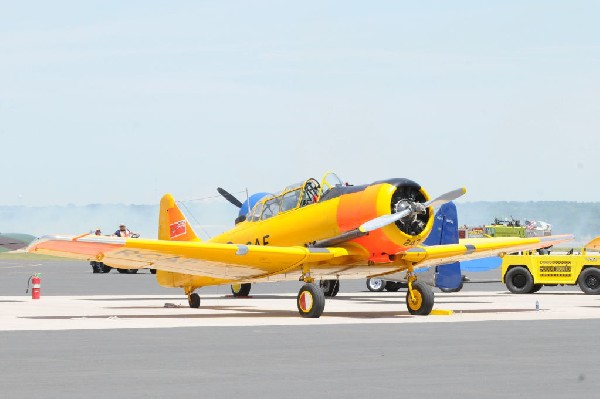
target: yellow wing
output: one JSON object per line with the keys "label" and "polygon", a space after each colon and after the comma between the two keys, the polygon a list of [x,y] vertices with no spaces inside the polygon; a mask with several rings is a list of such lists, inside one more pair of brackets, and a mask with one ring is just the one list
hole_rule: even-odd
{"label": "yellow wing", "polygon": [[395,264],[405,264],[410,263],[419,268],[437,266],[443,264],[495,256],[502,256],[508,253],[531,250],[548,247],[557,244],[574,239],[572,235],[559,235],[555,236],[551,236],[531,238],[484,238],[460,240],[460,244],[452,244],[428,246],[420,246],[409,249],[396,255]]}
{"label": "yellow wing", "polygon": [[256,279],[300,269],[303,264],[316,264],[332,262],[335,257],[345,257],[350,254],[347,249],[341,248],[278,247],[232,244],[220,244],[195,241],[191,242],[101,237],[87,235],[78,237],[64,236],[44,236],[30,245],[27,251],[78,259],[101,261],[109,266],[133,269],[140,268],[149,268],[227,280],[245,280]]}
{"label": "yellow wing", "polygon": [[571,235],[536,238],[495,238],[466,240],[458,244],[414,247],[392,256],[389,263],[368,263],[368,255],[350,243],[341,247],[319,248],[308,248],[300,246],[284,247],[210,243],[194,241],[177,241],[134,239],[86,235],[81,237],[59,236],[46,236],[34,242],[28,247],[28,251],[72,258],[101,261],[110,266],[122,268],[149,268],[209,278],[206,285],[235,281],[296,280],[302,272],[303,265],[309,265],[314,278],[359,278],[402,271],[410,265],[417,267],[430,267],[452,262],[499,255],[512,252],[546,247],[572,239]]}

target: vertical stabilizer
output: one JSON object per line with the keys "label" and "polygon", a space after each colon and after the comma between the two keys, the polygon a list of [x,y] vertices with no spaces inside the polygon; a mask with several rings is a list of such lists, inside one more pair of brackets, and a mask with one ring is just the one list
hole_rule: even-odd
{"label": "vertical stabilizer", "polygon": [[177,205],[171,194],[166,194],[161,198],[159,215],[158,240],[184,241],[202,241],[198,237],[185,217]]}
{"label": "vertical stabilizer", "polygon": [[[441,206],[436,213],[433,227],[430,234],[424,242],[425,245],[434,245],[455,244],[459,244],[458,225],[458,218],[456,206],[452,201]],[[462,275],[460,261],[448,264],[442,265],[435,268],[435,286],[444,289],[454,289],[459,288],[462,284]]]}

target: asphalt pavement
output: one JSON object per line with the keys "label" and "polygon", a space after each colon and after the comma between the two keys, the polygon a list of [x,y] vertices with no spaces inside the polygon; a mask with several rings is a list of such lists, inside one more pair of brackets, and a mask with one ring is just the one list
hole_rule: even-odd
{"label": "asphalt pavement", "polygon": [[[600,387],[596,377],[599,319],[564,319],[566,320],[451,322],[390,324],[373,322],[367,323],[316,325],[200,327],[45,331],[0,331],[0,385],[3,398],[47,398],[157,398],[183,396],[207,398],[304,398],[315,395],[335,398],[388,397],[406,396],[457,398],[553,398],[596,397]],[[42,295],[171,295],[175,298],[182,296],[178,290],[159,287],[148,271],[130,276],[114,272],[104,275],[92,274],[88,263],[75,261],[0,260],[0,295],[16,301],[26,298],[25,290],[28,277],[33,273],[42,273]],[[295,295],[300,283],[256,284],[252,294],[277,292]],[[497,283],[466,283],[464,296],[471,290],[507,290]],[[365,293],[364,281],[343,281],[342,293]],[[205,294],[226,294],[228,287],[201,290]],[[481,281],[493,280],[482,275]],[[552,289],[545,294],[554,297]]]}

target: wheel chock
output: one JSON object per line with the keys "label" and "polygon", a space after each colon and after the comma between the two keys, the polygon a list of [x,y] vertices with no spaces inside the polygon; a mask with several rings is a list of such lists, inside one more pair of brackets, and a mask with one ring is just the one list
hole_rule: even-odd
{"label": "wheel chock", "polygon": [[443,316],[449,316],[454,314],[455,313],[451,310],[435,309],[432,309],[430,315]]}

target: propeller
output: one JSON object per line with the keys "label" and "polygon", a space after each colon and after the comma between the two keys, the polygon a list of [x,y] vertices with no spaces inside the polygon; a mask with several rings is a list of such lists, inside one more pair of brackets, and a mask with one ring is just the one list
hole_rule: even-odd
{"label": "propeller", "polygon": [[466,193],[466,188],[460,188],[443,194],[436,198],[425,203],[403,201],[399,203],[398,208],[403,208],[403,209],[392,214],[381,216],[366,222],[359,226],[358,230],[362,232],[369,232],[381,228],[398,221],[410,215],[420,214],[425,212],[426,208],[431,207],[436,208],[444,204],[460,197]]}
{"label": "propeller", "polygon": [[243,204],[234,196],[224,189],[218,186],[217,190],[224,198],[235,206],[239,208],[241,208]]}
{"label": "propeller", "polygon": [[320,248],[334,246],[353,239],[367,235],[371,231],[381,228],[410,216],[415,216],[425,212],[427,207],[438,207],[446,203],[458,198],[466,193],[466,188],[460,188],[444,194],[436,198],[425,203],[412,202],[404,200],[400,201],[396,206],[396,213],[380,216],[364,223],[357,228],[343,233],[337,236],[315,242],[310,246]]}

